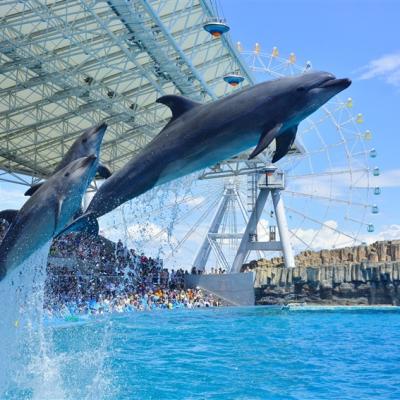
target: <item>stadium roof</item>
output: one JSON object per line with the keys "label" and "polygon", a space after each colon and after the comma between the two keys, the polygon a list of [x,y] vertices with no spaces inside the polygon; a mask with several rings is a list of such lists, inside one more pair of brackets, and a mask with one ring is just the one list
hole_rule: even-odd
{"label": "stadium roof", "polygon": [[49,176],[60,159],[82,130],[100,121],[106,121],[109,126],[102,147],[101,160],[116,171],[157,134],[170,117],[170,110],[154,101],[164,94],[178,93],[202,101],[210,101],[234,90],[221,79],[225,74],[240,71],[246,78],[241,87],[252,84],[252,78],[238,56],[228,37],[214,38],[203,29],[203,24],[214,16],[208,0],[60,0],[56,1],[34,0],[0,2],[0,105],[0,169],[14,173],[20,173],[40,178]]}

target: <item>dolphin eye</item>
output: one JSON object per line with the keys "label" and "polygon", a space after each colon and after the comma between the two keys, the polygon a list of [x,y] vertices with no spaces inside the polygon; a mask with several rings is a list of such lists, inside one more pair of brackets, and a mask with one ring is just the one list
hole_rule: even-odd
{"label": "dolphin eye", "polygon": [[297,88],[297,91],[300,92],[305,92],[305,87],[303,86],[299,86],[301,87]]}
{"label": "dolphin eye", "polygon": [[87,142],[87,138],[85,138],[81,140],[83,141],[81,142],[86,143]]}
{"label": "dolphin eye", "polygon": [[70,172],[66,172],[64,176],[66,177],[70,176]]}

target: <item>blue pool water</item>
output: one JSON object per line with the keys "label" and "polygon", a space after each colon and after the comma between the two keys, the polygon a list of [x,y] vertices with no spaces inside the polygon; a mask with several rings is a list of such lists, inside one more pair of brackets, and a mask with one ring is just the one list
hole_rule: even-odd
{"label": "blue pool water", "polygon": [[11,388],[4,398],[62,399],[321,399],[400,399],[400,313],[396,311],[357,310],[339,311],[287,311],[262,307],[163,311],[109,316],[82,324],[72,322],[45,330],[47,354],[35,367],[42,370],[39,379],[29,385]]}

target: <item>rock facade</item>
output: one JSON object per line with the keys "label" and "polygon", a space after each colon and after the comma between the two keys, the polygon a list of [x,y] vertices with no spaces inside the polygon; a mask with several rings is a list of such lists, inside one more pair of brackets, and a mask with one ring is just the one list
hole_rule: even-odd
{"label": "rock facade", "polygon": [[[376,242],[370,245],[364,245],[353,247],[347,247],[338,249],[315,251],[304,251],[295,256],[295,260],[296,266],[301,267],[328,265],[350,265],[354,263],[361,263],[365,262],[376,263],[383,263],[393,261],[400,261],[400,240],[395,240],[391,241],[382,241]],[[262,267],[279,266],[283,265],[283,257],[276,257],[269,260],[263,259],[257,261],[253,261],[249,264],[245,265],[244,269],[247,267],[251,268]]]}
{"label": "rock facade", "polygon": [[400,262],[388,262],[375,264],[366,262],[343,265],[325,265],[304,267],[300,266],[289,269],[278,266],[265,266],[256,268],[255,291],[257,304],[270,305],[285,304],[295,302],[303,302],[311,304],[363,305],[383,304],[394,305],[400,305]]}

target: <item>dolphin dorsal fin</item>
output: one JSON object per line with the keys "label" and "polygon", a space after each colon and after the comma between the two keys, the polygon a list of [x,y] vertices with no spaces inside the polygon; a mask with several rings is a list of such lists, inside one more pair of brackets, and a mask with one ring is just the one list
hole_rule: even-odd
{"label": "dolphin dorsal fin", "polygon": [[163,104],[167,106],[171,109],[172,113],[172,117],[171,121],[179,117],[186,112],[202,104],[194,101],[182,96],[174,95],[165,95],[156,100],[156,102]]}

